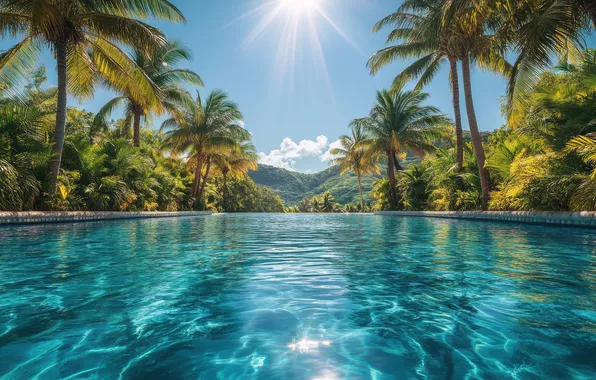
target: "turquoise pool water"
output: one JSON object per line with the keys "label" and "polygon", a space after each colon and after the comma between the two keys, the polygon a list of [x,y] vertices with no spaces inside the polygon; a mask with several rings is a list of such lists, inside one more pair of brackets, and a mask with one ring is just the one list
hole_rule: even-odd
{"label": "turquoise pool water", "polygon": [[596,376],[596,230],[414,218],[331,215],[222,215],[205,217],[9,227],[0,228],[0,379],[406,379],[411,378],[470,379],[587,379]]}

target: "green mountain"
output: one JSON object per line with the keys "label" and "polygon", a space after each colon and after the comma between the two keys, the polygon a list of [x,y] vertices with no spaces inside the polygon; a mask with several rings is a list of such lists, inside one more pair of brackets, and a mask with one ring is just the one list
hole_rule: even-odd
{"label": "green mountain", "polygon": [[[335,201],[341,204],[357,204],[360,202],[356,176],[352,173],[346,173],[341,177],[339,167],[335,166],[315,174],[305,174],[265,165],[260,165],[258,170],[250,172],[249,175],[256,184],[268,187],[274,190],[284,201],[287,206],[292,206],[297,204],[300,200],[324,193],[326,191],[331,192],[335,198]],[[369,200],[368,196],[372,188],[373,182],[382,177],[370,175],[362,178],[363,189],[365,197],[365,201]]]}

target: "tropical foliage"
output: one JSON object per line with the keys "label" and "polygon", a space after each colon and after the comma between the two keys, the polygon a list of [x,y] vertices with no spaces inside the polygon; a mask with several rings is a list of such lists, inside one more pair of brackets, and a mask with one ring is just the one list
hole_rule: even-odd
{"label": "tropical foliage", "polygon": [[[373,74],[397,59],[415,59],[395,79],[392,91],[400,91],[408,80],[416,79],[415,89],[419,90],[431,81],[445,62],[449,62],[455,119],[454,144],[434,141],[438,147],[422,162],[376,183],[370,196],[377,200],[376,209],[396,208],[394,197],[398,194],[398,209],[457,210],[490,209],[497,210],[594,210],[593,132],[596,61],[593,51],[582,52],[583,38],[591,27],[587,16],[596,21],[594,2],[533,0],[529,1],[488,0],[478,1],[405,0],[398,10],[375,25],[374,31],[392,27],[387,39],[388,46],[373,55],[367,64]],[[483,141],[473,102],[470,71],[472,65],[505,76],[510,84],[502,107],[508,124]],[[466,109],[472,144],[463,139],[459,101],[459,70],[462,74]],[[505,60],[506,56],[512,58],[511,64]],[[554,57],[561,61],[555,65]]]}
{"label": "tropical foliage", "polygon": [[[186,21],[180,11],[167,0],[58,0],[22,1],[0,0],[0,37],[15,44],[0,54],[0,210],[198,210],[282,212],[288,200],[288,212],[349,212],[377,210],[596,210],[596,50],[585,50],[584,41],[596,24],[596,2],[579,0],[407,0],[373,27],[376,32],[390,28],[387,47],[373,54],[367,64],[373,75],[397,59],[412,60],[395,78],[389,90],[379,90],[369,116],[351,122],[351,133],[341,138],[340,147],[332,151],[334,167],[311,176],[264,167],[258,172],[256,152],[239,107],[220,89],[193,99],[189,87],[204,85],[198,74],[179,65],[191,59],[191,52],[179,42],[167,40],[163,33],[143,20]],[[508,84],[502,107],[507,124],[486,136],[476,116],[471,73],[474,67],[504,76]],[[454,124],[439,110],[428,104],[428,96],[422,89],[448,64],[454,116]],[[98,85],[117,93],[97,114],[67,106],[69,96],[80,101],[92,97]],[[46,68],[35,69],[42,49],[49,48],[56,60],[57,87],[45,87]],[[460,79],[469,131],[465,131],[460,101]],[[166,116],[159,132],[152,123],[152,116]],[[110,120],[116,108],[125,111],[122,119]]]}
{"label": "tropical foliage", "polygon": [[192,104],[192,100],[189,94],[183,89],[182,85],[187,84],[203,86],[201,78],[191,70],[176,68],[177,64],[182,60],[190,60],[192,56],[191,51],[175,41],[167,41],[163,46],[159,46],[148,56],[144,51],[136,50],[133,54],[133,60],[152,83],[152,87],[148,93],[139,97],[130,86],[121,87],[121,84],[110,79],[105,79],[106,85],[122,95],[110,100],[97,114],[95,123],[101,125],[105,124],[106,120],[117,107],[124,107],[125,111],[123,126],[127,129],[132,125],[134,146],[140,146],[140,130],[142,117],[149,121],[152,112],[158,115],[168,112],[173,115],[178,115],[180,106]]}
{"label": "tropical foliage", "polygon": [[[190,158],[189,163],[192,166],[194,173],[191,197],[192,206],[198,201],[200,208],[205,208],[205,191],[212,168],[219,157],[233,156],[237,152],[242,150],[241,145],[250,139],[250,134],[242,125],[243,116],[239,109],[237,104],[231,101],[223,91],[216,90],[210,94],[203,103],[199,92],[194,105],[180,110],[181,115],[173,117],[163,122],[161,129],[165,131],[167,144],[175,155],[184,154]],[[256,158],[254,154],[251,159],[256,162]],[[241,156],[245,158],[245,152],[241,152]]]}
{"label": "tropical foliage", "polygon": [[365,204],[362,208],[362,203],[355,205],[348,204],[344,206],[336,202],[334,197],[328,190],[322,194],[301,200],[296,206],[286,209],[286,212],[293,213],[329,213],[352,212],[364,212],[370,210],[369,206]]}
{"label": "tropical foliage", "polygon": [[55,121],[55,127],[52,134],[52,151],[47,182],[49,198],[53,198],[56,190],[56,180],[60,172],[65,136],[68,94],[83,99],[91,97],[97,82],[101,79],[108,81],[119,88],[125,89],[136,98],[148,98],[152,102],[156,101],[151,80],[121,47],[132,47],[148,54],[166,42],[162,31],[139,20],[150,18],[179,22],[185,20],[178,9],[166,0],[141,0],[132,2],[123,0],[97,1],[72,0],[42,1],[22,1],[0,0],[0,36],[21,39],[14,46],[0,54],[0,72],[7,83],[12,85],[30,72],[44,45],[49,46],[54,53],[58,78]]}
{"label": "tropical foliage", "polygon": [[360,196],[360,210],[364,211],[365,207],[362,183],[362,176],[368,174],[379,173],[378,164],[372,159],[373,155],[369,154],[368,147],[367,137],[363,130],[361,125],[355,125],[352,129],[352,136],[342,136],[339,141],[341,147],[330,150],[333,157],[332,163],[339,166],[342,175],[351,170],[356,175],[358,183],[358,188]]}
{"label": "tropical foliage", "polygon": [[[335,197],[336,202],[342,205],[360,205],[360,197],[357,177],[351,170],[342,174],[339,166],[335,165],[316,173],[302,173],[260,164],[258,170],[249,172],[250,178],[257,184],[271,188],[281,197],[286,205],[295,206],[303,199],[310,198],[328,191]],[[373,173],[362,176],[361,180],[365,204],[372,202],[369,194],[375,181],[381,178],[380,174]],[[405,166],[420,161],[414,157],[406,157]]]}
{"label": "tropical foliage", "polygon": [[[542,74],[533,92],[529,94],[524,112],[520,115],[519,128],[504,127],[492,133],[484,143],[487,154],[486,168],[490,175],[491,200],[488,207],[492,210],[548,210],[567,211],[596,210],[596,128],[593,124],[596,94],[594,62],[596,51],[586,51],[580,64],[576,66],[555,66],[553,70]],[[458,173],[454,147],[441,147],[419,164],[413,165],[397,174],[397,181],[400,192],[402,207],[409,210],[474,210],[480,208],[482,203],[482,191],[473,154],[473,146],[468,142],[464,147],[463,170]],[[386,179],[377,183],[371,196],[377,200],[377,209],[388,209],[389,189]]]}
{"label": "tropical foliage", "polygon": [[387,176],[389,183],[389,207],[394,210],[400,208],[396,175],[396,171],[400,172],[404,169],[399,158],[405,156],[410,151],[422,156],[434,149],[433,140],[442,138],[445,134],[449,121],[437,108],[422,104],[428,98],[428,94],[417,91],[408,91],[397,88],[390,92],[385,90],[377,92],[376,102],[370,113],[369,117],[355,120],[351,123],[353,129],[361,128],[367,136],[362,140],[365,147],[367,160],[379,160],[383,159],[387,167]]}
{"label": "tropical foliage", "polygon": [[[256,168],[256,155],[245,131],[234,136],[226,128],[223,149],[210,151],[217,174],[203,189],[206,201],[201,205],[195,204],[192,192],[196,162],[193,157],[177,156],[172,148],[172,135],[146,130],[140,132],[140,147],[136,147],[120,126],[121,120],[98,127],[96,114],[74,108],[68,108],[65,126],[65,137],[61,168],[56,183],[56,195],[47,202],[42,191],[49,180],[47,166],[52,158],[51,135],[54,128],[56,89],[44,87],[44,69],[33,72],[34,81],[20,94],[0,93],[0,209],[16,211],[38,209],[48,205],[57,210],[165,211],[188,210],[195,208],[234,212],[242,211],[283,212],[285,204],[270,190],[256,185],[245,175],[248,169]],[[227,186],[221,179],[230,177]],[[207,176],[203,169],[202,179],[206,181]]]}

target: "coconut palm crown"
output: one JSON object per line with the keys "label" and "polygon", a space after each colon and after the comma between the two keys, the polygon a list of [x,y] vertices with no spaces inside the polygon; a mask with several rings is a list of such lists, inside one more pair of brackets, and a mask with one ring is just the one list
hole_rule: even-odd
{"label": "coconut palm crown", "polygon": [[59,172],[64,141],[66,117],[67,93],[79,98],[91,97],[96,83],[101,76],[123,88],[127,87],[140,98],[152,92],[152,83],[122,49],[122,45],[148,51],[165,42],[163,32],[137,19],[155,18],[178,22],[185,20],[178,9],[166,0],[106,0],[98,1],[76,0],[48,0],[32,1],[0,0],[0,37],[17,38],[21,40],[0,55],[0,72],[7,81],[14,83],[30,72],[43,46],[49,46],[54,53],[57,63],[58,95],[55,132],[53,138],[54,159],[50,163],[49,199],[53,197],[57,177]]}
{"label": "coconut palm crown", "polygon": [[369,137],[366,143],[369,155],[379,158],[384,156],[387,161],[387,174],[391,186],[390,207],[395,210],[398,206],[398,201],[395,172],[403,170],[398,157],[409,152],[422,156],[429,152],[434,150],[433,139],[444,138],[450,125],[450,120],[435,107],[422,104],[428,99],[429,95],[420,91],[412,90],[395,89],[394,91],[382,90],[377,92],[376,103],[370,112],[369,117],[352,121],[352,126],[361,126]]}
{"label": "coconut palm crown", "polygon": [[226,93],[220,90],[214,90],[203,102],[198,91],[196,101],[193,107],[189,107],[182,111],[182,115],[173,117],[164,121],[161,128],[166,132],[166,143],[172,150],[173,154],[183,153],[188,155],[190,164],[194,169],[194,178],[191,196],[191,202],[193,206],[197,199],[201,201],[201,206],[205,206],[202,202],[205,189],[211,168],[212,162],[212,156],[223,149],[229,149],[236,144],[238,136],[243,136],[242,140],[248,140],[251,136],[241,123],[243,116],[236,103],[230,101]]}
{"label": "coconut palm crown", "polygon": [[351,136],[345,135],[340,137],[339,141],[340,147],[332,149],[329,153],[334,157],[331,162],[335,165],[339,165],[340,169],[342,175],[350,171],[354,172],[357,176],[361,205],[361,211],[364,211],[364,200],[361,179],[362,175],[374,173],[379,173],[379,167],[377,162],[371,159],[371,155],[367,154],[367,149],[366,145],[367,137],[361,125],[353,125]]}
{"label": "coconut palm crown", "polygon": [[157,47],[149,56],[144,50],[134,50],[133,59],[135,63],[152,83],[152,92],[140,97],[128,86],[119,89],[119,83],[106,79],[107,86],[122,94],[106,103],[96,115],[96,124],[105,124],[107,118],[117,107],[125,107],[125,124],[130,127],[132,121],[133,133],[133,142],[136,147],[140,146],[140,129],[141,117],[149,117],[151,113],[162,115],[166,112],[172,115],[176,114],[180,105],[191,105],[193,100],[191,96],[181,87],[186,84],[190,84],[202,87],[203,83],[199,75],[188,69],[177,68],[178,63],[184,60],[189,61],[193,58],[190,50],[177,41],[168,41],[162,46]]}

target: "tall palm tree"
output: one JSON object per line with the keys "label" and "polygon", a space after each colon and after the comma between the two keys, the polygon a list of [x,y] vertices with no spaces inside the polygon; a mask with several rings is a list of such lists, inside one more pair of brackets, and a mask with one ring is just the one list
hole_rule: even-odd
{"label": "tall palm tree", "polygon": [[445,59],[449,60],[451,71],[451,83],[456,125],[456,139],[457,153],[456,158],[459,172],[463,167],[463,154],[464,148],[459,107],[459,79],[457,73],[457,61],[461,61],[466,109],[474,150],[478,163],[483,196],[482,207],[487,210],[490,193],[490,184],[488,172],[485,166],[486,158],[475,111],[471,85],[470,66],[472,62],[482,68],[505,75],[510,73],[511,67],[504,58],[504,49],[499,37],[485,33],[485,24],[491,15],[486,6],[480,10],[475,4],[480,2],[468,2],[467,8],[461,0],[441,1],[407,0],[397,13],[389,16],[378,24],[377,28],[393,24],[399,26],[389,35],[389,42],[404,39],[405,43],[383,49],[370,59],[369,65],[373,70],[378,69],[397,58],[419,58],[396,78],[396,85],[414,77],[419,77],[417,89],[430,82]]}
{"label": "tall palm tree", "polygon": [[460,102],[460,94],[458,68],[457,37],[453,30],[443,28],[442,21],[442,0],[406,0],[397,11],[382,19],[373,27],[373,31],[377,32],[387,27],[393,27],[385,43],[389,44],[399,41],[406,41],[396,45],[389,46],[375,53],[369,60],[367,65],[373,75],[381,69],[396,59],[416,57],[416,61],[404,69],[394,80],[394,87],[399,87],[403,83],[411,79],[418,78],[415,89],[420,90],[434,79],[440,68],[446,61],[449,65],[450,71],[449,77],[453,103],[456,135],[456,159],[458,174],[462,172],[464,147]]}
{"label": "tall palm tree", "polygon": [[371,156],[367,154],[366,145],[367,137],[364,132],[361,125],[354,125],[352,128],[352,136],[345,135],[340,138],[340,147],[330,150],[333,157],[332,164],[340,166],[341,176],[350,170],[355,173],[357,177],[361,204],[361,212],[364,212],[364,201],[361,177],[363,175],[374,173],[379,173],[378,163],[371,159]]}
{"label": "tall palm tree", "polygon": [[52,0],[26,1],[0,0],[0,37],[22,37],[21,41],[0,55],[0,72],[10,81],[17,81],[19,77],[29,72],[43,45],[49,46],[56,56],[58,80],[58,95],[55,131],[53,141],[54,158],[49,165],[50,177],[50,199],[53,198],[63,150],[66,118],[67,93],[83,98],[92,96],[98,75],[109,78],[112,82],[131,87],[131,91],[140,95],[151,92],[152,83],[117,44],[121,44],[148,51],[157,45],[163,44],[164,38],[161,31],[133,18],[157,18],[176,22],[185,20],[180,11],[166,0],[108,0],[98,1],[76,0]]}
{"label": "tall palm tree", "polygon": [[142,116],[148,117],[151,112],[161,116],[165,111],[171,114],[176,114],[178,106],[191,104],[192,99],[181,86],[186,83],[203,87],[203,83],[199,75],[190,70],[175,67],[182,60],[190,61],[192,57],[192,52],[178,41],[169,41],[163,45],[157,48],[149,55],[143,50],[134,50],[133,59],[136,64],[153,84],[151,93],[141,98],[128,86],[122,88],[118,88],[119,83],[106,80],[107,84],[122,95],[111,100],[96,114],[96,124],[103,124],[115,108],[125,106],[125,119],[128,126],[132,120],[133,130],[133,142],[136,147],[140,147],[140,124]]}
{"label": "tall palm tree", "polygon": [[173,117],[164,121],[161,128],[166,132],[166,143],[172,150],[173,154],[183,153],[188,154],[190,164],[194,169],[194,177],[191,198],[192,207],[199,199],[201,207],[204,207],[203,197],[212,164],[212,155],[223,149],[229,149],[235,145],[235,136],[243,136],[247,141],[250,135],[241,124],[243,117],[236,103],[229,100],[227,94],[220,90],[214,90],[203,103],[199,91],[194,105],[183,110],[181,115]]}
{"label": "tall palm tree", "polygon": [[233,133],[230,137],[234,140],[234,144],[228,149],[212,154],[212,158],[215,165],[223,177],[222,190],[223,207],[226,212],[228,209],[228,200],[229,196],[227,183],[228,177],[238,178],[247,174],[249,170],[256,170],[258,167],[258,157],[255,146],[249,141],[243,133],[241,136],[234,136]]}
{"label": "tall palm tree", "polygon": [[454,10],[446,9],[447,16],[444,21],[444,25],[456,25],[459,38],[460,58],[462,65],[462,72],[465,101],[472,143],[477,160],[482,193],[482,209],[487,211],[490,198],[490,181],[489,174],[486,164],[486,156],[479,128],[474,105],[471,81],[471,63],[481,68],[490,70],[508,76],[514,70],[504,57],[504,46],[499,36],[485,33],[492,18],[491,10],[485,6],[479,9],[473,3],[468,6]]}
{"label": "tall palm tree", "polygon": [[432,139],[445,137],[446,126],[450,125],[448,118],[435,107],[422,105],[430,95],[419,91],[408,91],[397,88],[391,92],[386,90],[378,91],[376,103],[370,112],[369,117],[352,121],[352,126],[361,126],[370,137],[366,143],[369,147],[368,152],[372,157],[378,157],[385,156],[387,160],[387,176],[390,183],[390,207],[395,210],[398,206],[398,200],[395,171],[404,170],[399,161],[398,156],[412,152],[421,156],[434,149]]}
{"label": "tall palm tree", "polygon": [[[494,0],[484,0],[483,5],[498,14],[500,23],[497,33],[509,46],[511,50],[518,54],[508,78],[508,110],[510,126],[516,127],[519,120],[518,116],[522,114],[527,105],[527,101],[530,93],[534,88],[541,73],[551,68],[555,57],[566,62],[575,63],[581,60],[581,55],[585,42],[585,37],[591,30],[587,16],[589,15],[596,27],[596,1],[590,0],[536,0],[520,2],[507,1],[499,4]],[[462,2],[457,9],[466,8]],[[454,7],[462,0],[455,0]]]}

